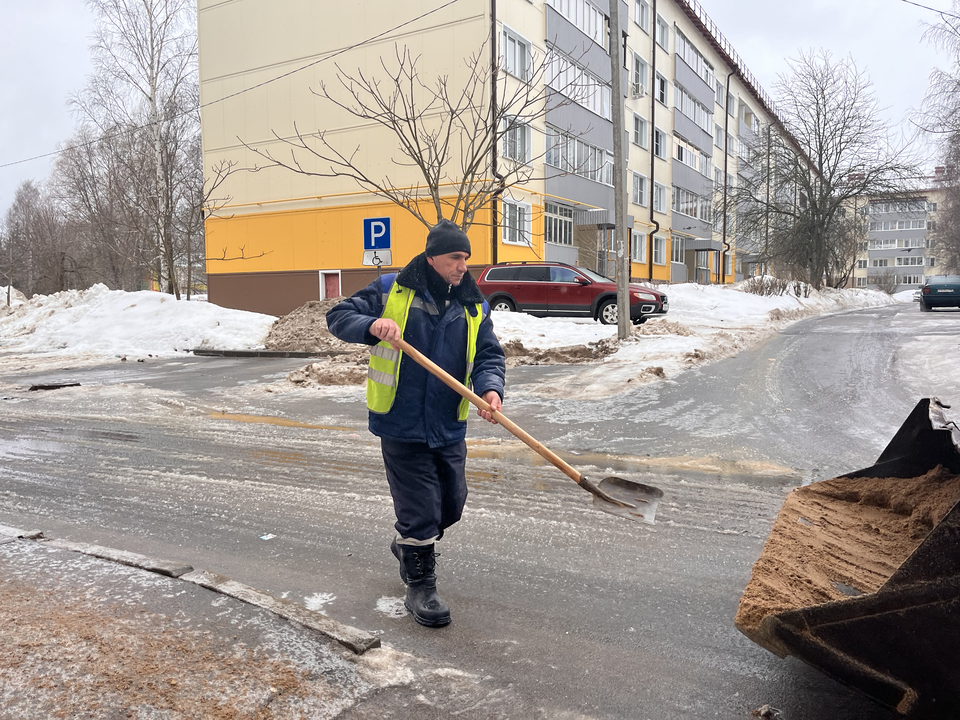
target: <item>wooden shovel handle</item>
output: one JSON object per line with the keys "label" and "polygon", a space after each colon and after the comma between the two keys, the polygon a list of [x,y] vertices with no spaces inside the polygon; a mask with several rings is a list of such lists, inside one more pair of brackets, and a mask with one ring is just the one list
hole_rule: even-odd
{"label": "wooden shovel handle", "polygon": [[394,346],[406,353],[418,363],[456,392],[482,410],[490,411],[495,420],[534,451],[563,472],[577,483],[581,484],[581,474],[558,456],[540,443],[501,413],[492,409],[488,403],[404,340],[400,339],[395,341],[391,341]]}

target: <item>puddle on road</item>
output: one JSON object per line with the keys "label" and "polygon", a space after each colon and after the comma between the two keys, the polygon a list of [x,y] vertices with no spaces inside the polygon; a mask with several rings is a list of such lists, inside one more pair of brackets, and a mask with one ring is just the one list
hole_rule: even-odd
{"label": "puddle on road", "polygon": [[242,414],[220,413],[209,413],[209,417],[216,419],[223,419],[246,423],[261,424],[267,424],[285,427],[294,427],[298,428],[343,431],[353,432],[356,428],[305,423],[284,418],[269,416],[263,416]]}
{"label": "puddle on road", "polygon": [[[622,472],[648,472],[652,470],[691,471],[728,475],[753,475],[767,477],[796,477],[798,472],[790,468],[772,462],[729,460],[713,455],[702,457],[683,456],[669,457],[648,457],[628,456],[591,452],[574,453],[553,451],[572,466],[582,465],[606,468]],[[518,443],[505,443],[492,446],[481,441],[472,443],[468,441],[468,458],[517,461],[529,466],[543,466],[551,464],[525,445]]]}
{"label": "puddle on road", "polygon": [[24,439],[6,440],[0,439],[0,459],[19,459],[56,454],[65,454],[68,450],[67,446],[59,443]]}

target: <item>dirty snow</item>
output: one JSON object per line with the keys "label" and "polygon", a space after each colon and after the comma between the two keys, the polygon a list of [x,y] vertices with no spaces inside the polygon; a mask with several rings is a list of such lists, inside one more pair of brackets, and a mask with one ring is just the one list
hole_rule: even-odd
{"label": "dirty snow", "polygon": [[[859,289],[810,291],[807,297],[790,292],[783,295],[761,296],[740,291],[734,287],[681,284],[664,287],[670,302],[669,314],[633,328],[632,336],[622,343],[617,340],[617,328],[586,319],[538,318],[522,313],[493,313],[497,335],[509,349],[510,365],[558,362],[582,364],[583,370],[566,379],[563,391],[574,397],[608,395],[647,382],[673,378],[688,368],[735,354],[796,320],[819,314],[912,301],[912,291],[895,298],[876,291]],[[282,318],[223,308],[208,302],[180,301],[165,293],[111,291],[101,284],[85,291],[69,291],[25,300],[20,296],[12,308],[0,307],[0,356],[63,361],[67,355],[72,363],[101,362],[119,357],[174,356],[195,348],[252,349],[275,346],[293,350],[298,336],[313,349],[321,347],[331,354],[339,352],[335,342],[330,344],[322,314],[329,302],[299,309]],[[311,363],[288,379],[289,388],[332,386],[331,392],[349,392],[364,380],[364,347],[348,346],[353,352]]]}

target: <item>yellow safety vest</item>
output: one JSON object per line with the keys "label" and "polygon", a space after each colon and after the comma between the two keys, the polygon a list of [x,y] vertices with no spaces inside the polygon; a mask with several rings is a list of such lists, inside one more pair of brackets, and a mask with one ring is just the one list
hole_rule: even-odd
{"label": "yellow safety vest", "polygon": [[[371,349],[371,355],[369,361],[366,393],[368,409],[372,412],[382,414],[389,412],[395,400],[402,353],[387,342],[382,341]],[[415,290],[399,285],[395,280],[386,300],[381,317],[393,320],[399,326],[402,338],[411,306],[425,304],[423,300],[415,297]],[[482,304],[477,303],[475,316],[465,312],[468,328],[466,354],[466,375],[463,383],[470,388],[480,325],[482,321]],[[465,421],[469,414],[470,403],[465,397],[458,407],[458,420]]]}

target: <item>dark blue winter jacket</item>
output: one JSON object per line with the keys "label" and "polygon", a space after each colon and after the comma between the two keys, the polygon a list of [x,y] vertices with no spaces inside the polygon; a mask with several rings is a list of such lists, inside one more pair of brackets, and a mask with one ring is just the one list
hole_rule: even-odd
{"label": "dark blue winter jacket", "polygon": [[[426,302],[411,306],[403,338],[454,377],[462,381],[466,374],[467,312],[476,312],[476,303],[482,303],[483,319],[480,326],[472,376],[473,389],[479,396],[493,389],[503,398],[505,373],[504,353],[494,331],[489,309],[471,275],[467,273],[459,285],[452,288],[446,310],[441,312],[427,288],[427,273],[430,267],[422,253],[396,274],[387,274],[329,310],[325,318],[330,332],[343,341],[375,345],[380,341],[368,331],[374,321],[380,317],[384,307],[384,299],[397,278],[402,286],[415,290],[416,296]],[[397,393],[391,410],[387,414],[369,413],[369,429],[375,435],[398,441],[427,443],[431,447],[440,447],[458,442],[465,438],[466,422],[457,420],[461,397],[405,354],[401,361]]]}

